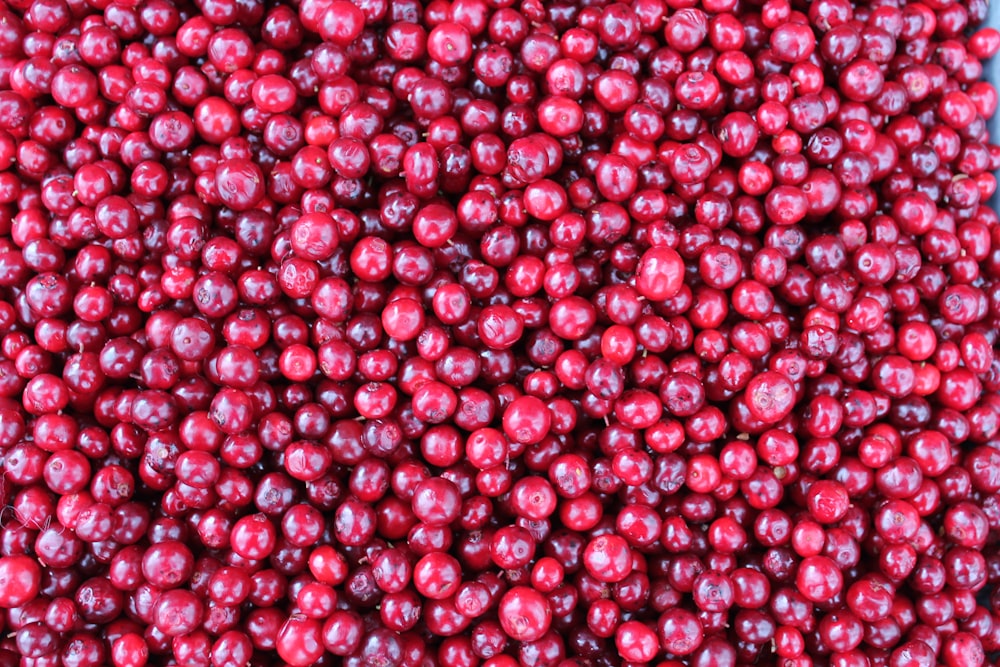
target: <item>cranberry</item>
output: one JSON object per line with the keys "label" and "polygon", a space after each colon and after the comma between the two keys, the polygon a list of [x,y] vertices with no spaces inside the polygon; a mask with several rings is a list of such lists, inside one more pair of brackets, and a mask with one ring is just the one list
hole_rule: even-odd
{"label": "cranberry", "polygon": [[552,619],[552,613],[549,603],[543,595],[534,589],[524,586],[518,586],[510,589],[500,601],[499,616],[504,632],[515,641],[535,641],[541,638],[549,629]]}
{"label": "cranberry", "polygon": [[648,298],[658,301],[668,299],[677,293],[681,286],[683,266],[682,260],[674,250],[664,247],[657,247],[649,250],[643,255],[637,268],[637,276],[636,287],[640,294]]}
{"label": "cranberry", "polygon": [[1000,156],[987,131],[998,101],[983,64],[1000,50],[1000,32],[984,26],[988,3],[742,2],[724,0],[611,3],[357,1],[126,3],[19,0],[0,10],[0,423],[6,517],[0,542],[9,652],[38,665],[253,664],[447,665],[754,664],[773,652],[783,665],[984,665],[999,644],[991,623],[1000,563],[989,550],[1000,522],[996,326],[1000,305],[994,199]]}
{"label": "cranberry", "polygon": [[322,627],[320,621],[303,617],[299,615],[293,615],[283,625],[277,636],[275,645],[279,655],[284,661],[291,665],[305,666],[313,663],[323,656],[324,650],[322,639]]}
{"label": "cranberry", "polygon": [[4,582],[2,598],[0,598],[0,605],[6,608],[19,607],[32,600],[38,595],[41,583],[41,569],[36,561],[28,556],[18,555],[12,555],[0,558],[0,579]]}
{"label": "cranberry", "polygon": [[779,373],[772,371],[767,371],[749,380],[746,390],[746,404],[747,408],[755,418],[769,424],[778,422],[789,414],[795,405],[795,394],[794,387],[790,381]]}

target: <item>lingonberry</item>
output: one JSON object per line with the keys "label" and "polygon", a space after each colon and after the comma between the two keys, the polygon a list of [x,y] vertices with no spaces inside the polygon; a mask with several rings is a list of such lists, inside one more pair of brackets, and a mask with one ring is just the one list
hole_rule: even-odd
{"label": "lingonberry", "polygon": [[548,630],[552,621],[552,613],[548,602],[542,594],[526,586],[516,586],[507,591],[500,601],[499,612],[500,623],[504,631],[508,636],[516,641],[535,641],[541,638]]}
{"label": "lingonberry", "polygon": [[159,0],[140,6],[36,0],[0,10],[0,289],[0,438],[10,519],[0,537],[11,650],[39,664],[253,664],[274,653],[287,665],[324,664],[327,652],[360,665],[650,662],[661,655],[693,664],[753,664],[772,648],[788,664],[982,664],[997,643],[988,625],[998,568],[987,547],[1000,518],[995,315],[1000,311],[992,199],[1000,157],[986,130],[998,100],[982,66],[1000,47],[983,2],[896,6],[821,0],[803,9],[781,0],[744,7],[731,0],[594,4],[313,0],[273,5],[207,0],[183,11]]}

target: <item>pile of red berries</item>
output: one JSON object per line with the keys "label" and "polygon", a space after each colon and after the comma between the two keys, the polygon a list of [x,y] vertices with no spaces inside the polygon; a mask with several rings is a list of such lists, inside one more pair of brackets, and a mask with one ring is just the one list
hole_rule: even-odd
{"label": "pile of red berries", "polygon": [[983,62],[1000,51],[1000,32],[982,28],[987,0],[581,0],[5,0],[0,18],[0,667],[268,667],[565,667],[578,666],[981,667],[1000,649],[1000,219],[991,207],[1000,155],[986,131],[999,95],[983,78]]}

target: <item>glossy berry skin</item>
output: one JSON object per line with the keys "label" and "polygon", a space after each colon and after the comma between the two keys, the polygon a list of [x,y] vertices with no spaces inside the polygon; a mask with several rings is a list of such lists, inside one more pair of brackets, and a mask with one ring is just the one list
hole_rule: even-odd
{"label": "glossy berry skin", "polygon": [[819,602],[829,598],[839,593],[843,584],[843,577],[833,561],[823,556],[813,556],[807,558],[800,564],[796,578],[797,587],[803,596],[814,602]]}
{"label": "glossy berry skin", "polygon": [[702,642],[703,634],[702,626],[695,615],[685,610],[677,608],[663,613],[657,624],[657,630],[661,645],[668,651],[676,655],[687,655],[695,651]]}
{"label": "glossy berry skin", "polygon": [[647,626],[635,621],[626,621],[620,625],[616,631],[615,640],[617,648],[626,659],[637,662],[647,662],[654,658],[658,649],[658,642],[655,632]]}
{"label": "glossy berry skin", "polygon": [[636,280],[636,289],[643,296],[655,301],[662,301],[675,295],[681,287],[683,276],[683,262],[680,256],[674,250],[664,247],[658,247],[647,250],[640,259],[637,267]]}
{"label": "glossy berry skin", "polygon": [[993,663],[1000,648],[1000,451],[1000,268],[994,59],[1000,50],[988,2],[653,0],[574,2],[463,0],[128,1],[12,0],[0,6],[0,608],[0,667],[260,666],[451,667],[689,666],[976,667]]}
{"label": "glossy berry skin", "polygon": [[312,664],[324,654],[324,648],[321,637],[322,626],[318,620],[303,618],[299,616],[293,616],[286,621],[279,632],[276,641],[276,647],[279,654],[286,663],[302,667]]}
{"label": "glossy berry skin", "polygon": [[516,442],[523,444],[533,444],[539,442],[549,431],[551,427],[551,417],[548,407],[539,399],[528,395],[517,399],[507,408],[503,418],[503,429],[507,436]]}
{"label": "glossy berry skin", "polygon": [[794,406],[795,399],[794,388],[788,379],[775,372],[765,372],[751,379],[747,386],[746,393],[746,404],[748,409],[754,417],[769,424],[777,422],[789,414]]}
{"label": "glossy berry skin", "polygon": [[626,540],[618,535],[599,536],[588,544],[583,556],[584,564],[590,574],[598,580],[611,583],[623,580],[632,569],[632,559]]}
{"label": "glossy berry skin", "polygon": [[18,607],[35,598],[38,593],[41,579],[41,569],[35,560],[26,556],[8,556],[0,559],[0,580],[4,583],[2,596],[0,596],[0,605],[6,608]]}
{"label": "glossy berry skin", "polygon": [[478,326],[480,338],[492,349],[504,350],[513,346],[520,338],[523,332],[523,318],[509,306],[497,305],[487,307],[480,315]]}
{"label": "glossy berry skin", "polygon": [[535,590],[525,586],[518,586],[510,589],[500,600],[499,615],[501,625],[508,636],[517,641],[534,641],[541,638],[548,630],[552,621],[552,613],[547,600]]}
{"label": "glossy berry skin", "polygon": [[264,194],[264,179],[263,174],[258,166],[247,160],[237,160],[223,166],[216,172],[216,185],[221,202],[233,209],[239,211],[248,210],[259,203]]}

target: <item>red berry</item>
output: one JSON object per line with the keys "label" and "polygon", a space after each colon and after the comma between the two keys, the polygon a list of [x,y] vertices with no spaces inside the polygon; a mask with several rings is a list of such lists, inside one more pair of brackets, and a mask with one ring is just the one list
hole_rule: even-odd
{"label": "red berry", "polygon": [[644,253],[638,264],[636,279],[636,289],[642,296],[655,301],[660,301],[673,297],[681,287],[683,279],[683,263],[680,257],[674,250],[664,247],[656,247],[648,250]]}
{"label": "red berry", "polygon": [[512,640],[529,642],[539,640],[549,629],[552,618],[552,613],[548,601],[538,592],[531,588],[524,586],[517,586],[510,589],[500,600],[499,613],[499,620],[504,631]]}

